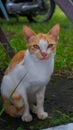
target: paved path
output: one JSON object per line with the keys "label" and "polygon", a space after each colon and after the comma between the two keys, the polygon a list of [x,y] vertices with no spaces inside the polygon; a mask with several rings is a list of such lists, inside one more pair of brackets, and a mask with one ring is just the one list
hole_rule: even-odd
{"label": "paved path", "polygon": [[51,128],[43,129],[44,130],[73,130],[73,123],[69,123],[69,124],[57,126]]}

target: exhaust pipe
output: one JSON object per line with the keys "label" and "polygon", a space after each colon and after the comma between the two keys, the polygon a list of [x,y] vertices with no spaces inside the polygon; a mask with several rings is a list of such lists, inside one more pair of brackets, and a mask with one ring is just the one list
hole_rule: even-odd
{"label": "exhaust pipe", "polygon": [[16,3],[18,4],[11,2],[7,2],[6,5],[7,10],[9,14],[27,14],[30,10],[30,12],[37,9],[38,7],[39,9],[39,5],[37,4],[33,4],[29,2],[30,3]]}

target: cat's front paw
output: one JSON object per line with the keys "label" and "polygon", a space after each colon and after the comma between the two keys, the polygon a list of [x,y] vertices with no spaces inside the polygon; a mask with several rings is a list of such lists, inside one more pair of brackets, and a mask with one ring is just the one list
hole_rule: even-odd
{"label": "cat's front paw", "polygon": [[27,114],[22,116],[22,121],[29,122],[33,120],[31,119],[33,119],[31,114]]}
{"label": "cat's front paw", "polygon": [[43,120],[47,118],[48,117],[48,113],[47,112],[44,112],[40,113],[37,115],[39,119],[42,119]]}

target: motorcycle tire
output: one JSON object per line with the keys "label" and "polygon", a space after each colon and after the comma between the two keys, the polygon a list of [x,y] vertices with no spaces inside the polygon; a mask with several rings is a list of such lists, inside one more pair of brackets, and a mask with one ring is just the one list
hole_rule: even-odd
{"label": "motorcycle tire", "polygon": [[[46,16],[43,15],[32,16],[32,15],[27,16],[27,19],[31,22],[37,22],[38,23],[45,22],[51,19],[52,16],[55,10],[55,5],[56,7],[54,0],[48,0],[50,5],[49,9],[48,7],[49,11],[48,9]],[[44,17],[42,18],[41,16],[42,16]],[[39,20],[39,18],[40,18],[40,19]]]}

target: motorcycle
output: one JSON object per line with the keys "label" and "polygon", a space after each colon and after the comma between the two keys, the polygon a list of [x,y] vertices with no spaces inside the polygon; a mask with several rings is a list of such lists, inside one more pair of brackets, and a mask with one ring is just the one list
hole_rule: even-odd
{"label": "motorcycle", "polygon": [[49,20],[52,16],[54,12],[55,8],[55,4],[54,0],[6,0],[6,2],[4,4],[6,9],[9,16],[17,16],[15,17],[20,16],[26,16],[27,18],[30,22],[45,22]]}

